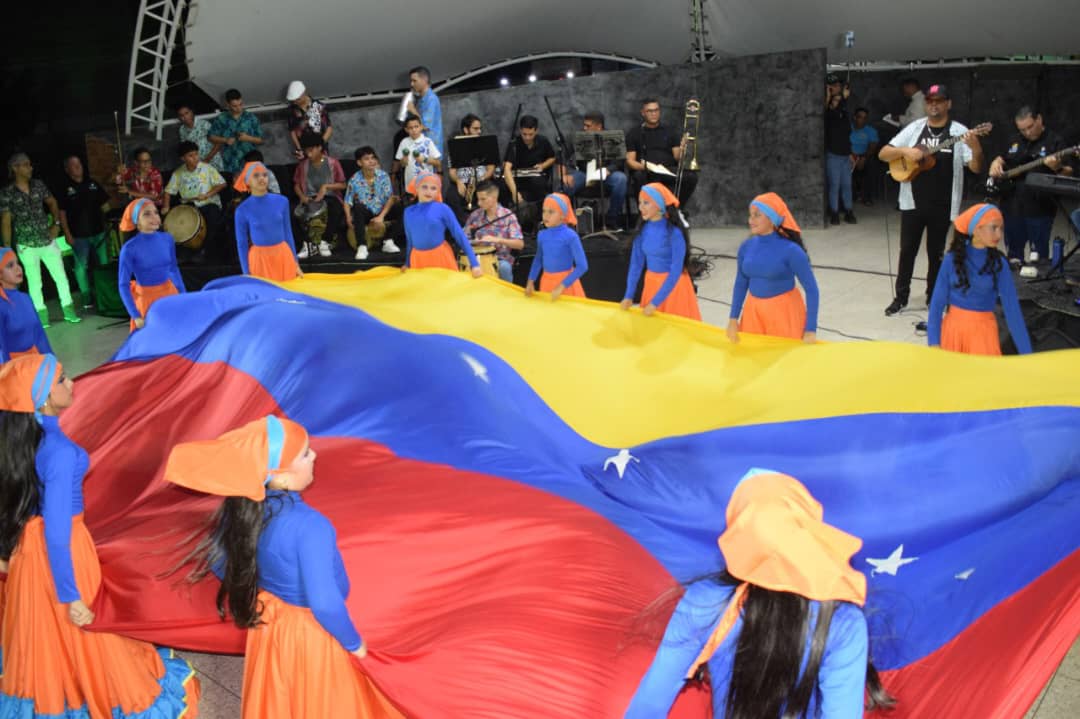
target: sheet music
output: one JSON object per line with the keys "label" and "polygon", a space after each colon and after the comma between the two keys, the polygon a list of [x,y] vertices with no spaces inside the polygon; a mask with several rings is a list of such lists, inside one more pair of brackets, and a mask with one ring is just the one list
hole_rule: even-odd
{"label": "sheet music", "polygon": [[599,181],[607,179],[609,173],[606,168],[602,168],[598,171],[597,166],[597,162],[595,159],[588,162],[586,168],[586,184],[590,184]]}
{"label": "sheet music", "polygon": [[646,161],[645,163],[647,170],[655,174],[670,176],[675,178],[675,174],[662,165],[655,163]]}

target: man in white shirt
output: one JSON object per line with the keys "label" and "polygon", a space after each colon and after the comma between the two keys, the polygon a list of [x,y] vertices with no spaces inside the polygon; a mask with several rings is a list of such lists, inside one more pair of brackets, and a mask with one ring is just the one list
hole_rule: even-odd
{"label": "man in white shirt", "polygon": [[898,116],[887,115],[882,119],[891,125],[902,128],[906,126],[915,120],[926,117],[927,113],[925,103],[925,97],[915,77],[907,77],[901,82],[902,93],[910,100],[904,113]]}
{"label": "man in white shirt", "polygon": [[901,183],[899,201],[901,213],[900,249],[895,298],[885,310],[887,317],[896,314],[908,304],[911,279],[922,236],[926,231],[928,266],[926,299],[928,306],[942,259],[950,223],[959,215],[963,189],[963,171],[965,166],[976,174],[983,168],[983,152],[977,135],[961,124],[950,119],[951,100],[944,85],[930,85],[926,93],[927,118],[911,122],[879,151],[878,159],[885,163],[904,157],[915,164],[921,161],[933,150],[951,137],[962,137],[963,141],[936,152],[934,167],[923,171],[910,181]]}

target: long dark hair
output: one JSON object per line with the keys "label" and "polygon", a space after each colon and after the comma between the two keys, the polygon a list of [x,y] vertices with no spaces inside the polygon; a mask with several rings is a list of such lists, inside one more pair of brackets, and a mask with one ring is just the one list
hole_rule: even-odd
{"label": "long dark hair", "polygon": [[43,432],[34,415],[29,413],[0,411],[0,509],[0,560],[7,561],[17,545],[23,528],[28,520],[39,511],[41,498],[40,481],[36,471],[35,460]]}
{"label": "long dark hair", "polygon": [[223,619],[229,614],[239,628],[256,627],[260,622],[262,609],[258,601],[259,579],[257,552],[259,538],[288,495],[272,494],[260,503],[244,497],[230,497],[225,499],[209,520],[210,530],[191,553],[181,561],[181,566],[193,562],[195,566],[186,578],[192,584],[202,580],[216,567],[223,567],[221,584],[216,599],[219,616]]}
{"label": "long dark hair", "polygon": [[[970,280],[966,263],[966,252],[971,236],[954,229],[954,235],[950,250],[954,264],[957,280],[955,287],[964,291],[970,290]],[[996,292],[998,285],[998,274],[1005,263],[1004,255],[994,247],[988,247],[986,260],[978,272],[979,275],[992,274],[993,286]]]}
{"label": "long dark hair", "polygon": [[781,237],[797,244],[808,256],[809,254],[801,236],[801,232],[780,226],[776,226],[776,233]]}

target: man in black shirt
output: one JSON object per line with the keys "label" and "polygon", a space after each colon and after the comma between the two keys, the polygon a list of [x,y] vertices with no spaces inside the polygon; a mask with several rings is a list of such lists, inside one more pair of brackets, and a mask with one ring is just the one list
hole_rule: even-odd
{"label": "man in black shirt", "polygon": [[108,263],[104,218],[103,214],[108,208],[109,197],[103,187],[85,174],[83,163],[78,155],[72,154],[65,159],[65,176],[56,194],[60,210],[60,223],[63,231],[74,252],[76,277],[85,310],[92,307],[88,269],[90,256],[93,252],[100,266]]}
{"label": "man in black shirt", "polygon": [[854,224],[856,219],[852,211],[852,175],[853,161],[850,138],[851,130],[851,122],[846,105],[846,101],[850,94],[850,88],[842,86],[840,76],[830,73],[826,78],[825,119],[825,137],[828,202],[830,210],[830,223],[837,226],[840,221],[840,205],[842,200],[845,223]]}
{"label": "man in black shirt", "polygon": [[533,115],[523,115],[519,122],[519,135],[512,141],[502,175],[510,193],[511,202],[516,205],[525,202],[539,202],[551,191],[550,169],[556,162],[555,152],[549,140],[538,133],[538,120]]}
{"label": "man in black shirt", "polygon": [[[677,134],[660,123],[661,109],[658,101],[654,98],[645,98],[641,107],[642,124],[626,133],[627,156],[626,165],[632,172],[632,191],[636,197],[643,185],[659,181],[674,192],[676,185],[678,165],[684,149],[684,142]],[[697,172],[684,169],[679,197],[680,205],[684,207],[694,192],[698,179]]]}
{"label": "man in black shirt", "polygon": [[1073,171],[1069,163],[1049,156],[1065,148],[1066,144],[1062,137],[1052,130],[1046,128],[1041,113],[1029,106],[1024,106],[1016,113],[1015,122],[1018,132],[1010,139],[1006,153],[991,162],[989,173],[992,178],[1001,179],[1005,172],[1026,163],[1044,158],[1043,165],[1015,178],[1012,185],[1004,187],[1001,203],[1005,221],[1005,236],[1010,262],[1023,263],[1025,244],[1042,259],[1048,259],[1050,236],[1057,207],[1052,196],[1029,188],[1025,179],[1031,174],[1042,173],[1071,175]]}

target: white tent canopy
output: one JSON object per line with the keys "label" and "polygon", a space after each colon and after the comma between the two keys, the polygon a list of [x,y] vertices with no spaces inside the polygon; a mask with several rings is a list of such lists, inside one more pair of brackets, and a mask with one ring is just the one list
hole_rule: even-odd
{"label": "white tent canopy", "polygon": [[[317,95],[331,96],[388,90],[405,86],[407,68],[421,63],[432,68],[434,82],[495,61],[532,53],[567,50],[613,53],[668,64],[687,60],[691,52],[690,3],[685,0],[588,0],[584,1],[472,0],[465,2],[379,2],[348,0],[231,0],[224,2],[201,0],[191,12],[188,30],[190,71],[197,84],[215,97],[231,86],[242,87],[247,102],[254,104],[280,101],[288,81],[302,78]],[[998,56],[1029,53],[1064,54],[1079,51],[1080,3],[1076,0],[952,0],[809,0],[704,0],[711,48],[721,55],[741,55],[815,47],[829,47],[831,62]],[[855,31],[855,49],[843,49],[842,35]]]}

